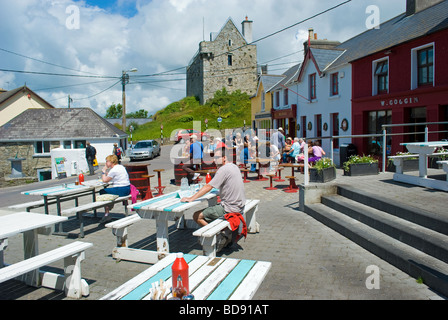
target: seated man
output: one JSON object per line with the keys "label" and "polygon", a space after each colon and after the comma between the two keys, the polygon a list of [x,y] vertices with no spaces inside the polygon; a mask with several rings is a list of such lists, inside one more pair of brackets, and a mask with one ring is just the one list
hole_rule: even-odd
{"label": "seated man", "polygon": [[182,198],[181,202],[191,202],[204,195],[214,188],[219,189],[221,199],[221,203],[205,209],[205,210],[194,213],[193,219],[202,227],[228,213],[238,213],[243,214],[246,201],[243,182],[240,170],[236,165],[229,161],[227,157],[224,153],[224,149],[223,148],[215,150],[215,162],[219,168],[214,177],[210,182],[200,189],[197,193],[190,197]]}

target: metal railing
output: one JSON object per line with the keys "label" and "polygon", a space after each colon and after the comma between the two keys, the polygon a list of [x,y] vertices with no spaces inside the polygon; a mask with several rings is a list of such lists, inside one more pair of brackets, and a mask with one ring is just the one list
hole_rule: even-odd
{"label": "metal railing", "polygon": [[[387,136],[402,136],[409,135],[424,134],[425,138],[425,142],[427,142],[429,138],[429,134],[434,133],[448,133],[448,130],[429,131],[428,125],[442,125],[447,124],[448,126],[448,121],[445,122],[431,122],[417,123],[395,124],[388,124],[382,125],[382,129],[383,133],[377,134],[346,135],[336,136],[331,136],[304,138],[307,140],[315,140],[330,139],[330,158],[333,163],[334,161],[334,139],[338,139],[365,138],[382,137],[382,172],[384,173],[386,170],[386,166],[387,162],[386,158],[387,154]],[[387,128],[397,127],[416,126],[421,126],[425,124],[425,131],[413,132],[391,133],[387,133]],[[308,162],[308,156],[307,152],[304,152],[305,157],[304,162],[304,184],[307,185],[309,184]],[[308,144],[306,144],[304,150],[308,150]]]}

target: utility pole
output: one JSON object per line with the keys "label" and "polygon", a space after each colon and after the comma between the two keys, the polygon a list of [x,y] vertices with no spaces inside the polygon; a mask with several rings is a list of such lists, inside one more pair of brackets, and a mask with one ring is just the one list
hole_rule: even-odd
{"label": "utility pole", "polygon": [[134,68],[130,70],[123,70],[122,73],[121,82],[122,80],[122,131],[126,132],[126,95],[125,90],[126,84],[130,83],[129,82],[129,74],[128,76],[127,72],[137,72],[137,70],[138,69]]}
{"label": "utility pole", "polygon": [[68,96],[68,107],[70,110],[70,103],[73,102],[73,98],[72,100],[69,94]]}

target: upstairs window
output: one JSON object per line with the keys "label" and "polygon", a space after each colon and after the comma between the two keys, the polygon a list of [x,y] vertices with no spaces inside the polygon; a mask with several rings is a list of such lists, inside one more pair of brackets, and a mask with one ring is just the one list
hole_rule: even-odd
{"label": "upstairs window", "polygon": [[379,62],[376,64],[375,72],[374,74],[376,82],[377,94],[389,93],[388,92],[388,60],[384,60]]}
{"label": "upstairs window", "polygon": [[288,89],[286,89],[283,91],[284,97],[284,104],[286,107],[289,103],[288,96]]}
{"label": "upstairs window", "polygon": [[339,73],[337,72],[332,74],[331,75],[330,81],[331,83],[331,90],[330,95],[333,96],[339,95],[339,81],[338,83]]}
{"label": "upstairs window", "polygon": [[233,65],[232,56],[233,55],[228,55],[228,66],[232,66]]}
{"label": "upstairs window", "polygon": [[417,52],[417,59],[418,81],[418,85],[421,86],[432,85],[434,77],[433,64],[434,59],[433,58],[433,47],[428,47]]}
{"label": "upstairs window", "polygon": [[37,141],[35,144],[35,154],[45,154],[50,153],[50,141]]}
{"label": "upstairs window", "polygon": [[316,99],[316,73],[309,75],[309,96],[310,100]]}

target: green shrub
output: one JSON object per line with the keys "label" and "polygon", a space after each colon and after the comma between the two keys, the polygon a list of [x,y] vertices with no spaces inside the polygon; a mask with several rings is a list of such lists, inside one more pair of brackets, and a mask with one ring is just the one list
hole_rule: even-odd
{"label": "green shrub", "polygon": [[343,167],[344,171],[349,171],[350,164],[365,163],[369,163],[369,164],[378,162],[378,160],[373,158],[371,155],[365,155],[361,156],[357,155],[352,155],[345,163],[344,161]]}

